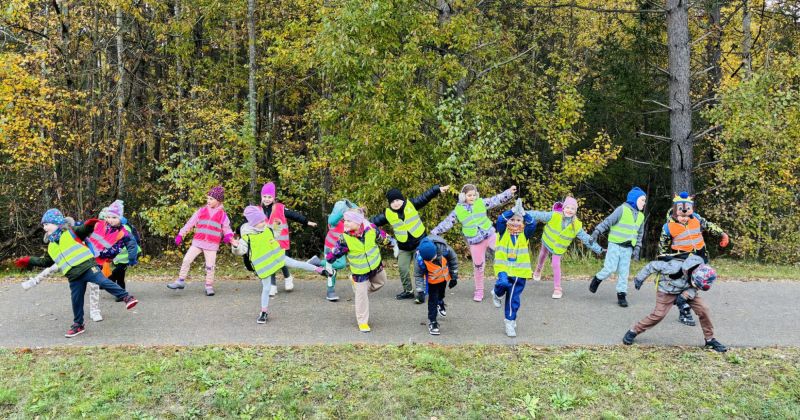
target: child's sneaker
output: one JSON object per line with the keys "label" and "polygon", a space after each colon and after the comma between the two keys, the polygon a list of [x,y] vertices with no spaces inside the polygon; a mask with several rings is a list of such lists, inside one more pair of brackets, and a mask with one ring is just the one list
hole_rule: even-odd
{"label": "child's sneaker", "polygon": [[562,298],[563,294],[563,293],[561,288],[555,288],[553,293],[552,296],[553,299],[558,299]]}
{"label": "child's sneaker", "polygon": [[492,290],[491,293],[492,297],[492,301],[494,305],[496,308],[500,308],[502,306],[502,302],[501,298],[496,295],[494,290]]}
{"label": "child's sneaker", "polygon": [[429,323],[428,327],[430,335],[440,335],[440,331],[438,322],[434,321],[434,322]]}
{"label": "child's sneaker", "polygon": [[133,308],[138,304],[138,300],[132,295],[128,294],[124,299],[123,297],[123,302],[127,303],[126,304],[126,309],[129,310]]}
{"label": "child's sneaker", "polygon": [[626,299],[626,295],[628,295],[624,292],[618,292],[617,295],[618,301],[618,305],[621,307],[628,307],[628,303]]}
{"label": "child's sneaker", "polygon": [[259,324],[265,324],[267,321],[268,316],[267,312],[261,312],[256,322]]}
{"label": "child's sneaker", "polygon": [[534,273],[533,276],[533,281],[537,282],[541,281],[542,277],[541,274],[538,274]]}
{"label": "child's sneaker", "polygon": [[589,291],[592,293],[596,293],[597,290],[599,286],[602,281],[595,276],[591,281],[590,285],[589,286]]}
{"label": "child's sneaker", "polygon": [[712,349],[718,352],[725,352],[727,351],[727,347],[722,344],[714,338],[705,341],[705,348]]}
{"label": "child's sneaker", "polygon": [[334,288],[330,287],[329,287],[327,291],[326,299],[329,301],[334,302],[338,301],[339,299],[338,295],[336,295]]}
{"label": "child's sneaker", "polygon": [[364,323],[365,324],[359,324],[359,330],[362,332],[366,333],[371,331],[371,330],[368,324]]}
{"label": "child's sneaker", "polygon": [[446,317],[447,315],[445,304],[443,302],[437,305],[438,314],[443,317]]}
{"label": "child's sneaker", "polygon": [[633,344],[635,338],[638,334],[631,330],[628,330],[624,336],[622,340],[625,345],[629,345]]}
{"label": "child's sneaker", "polygon": [[168,288],[173,290],[180,289],[184,289],[186,285],[185,281],[183,279],[179,279],[171,283],[167,284]]}
{"label": "child's sneaker", "polygon": [[277,295],[278,291],[277,285],[271,285],[269,295],[271,297],[273,297]]}
{"label": "child's sneaker", "polygon": [[482,301],[484,297],[484,292],[481,288],[481,290],[475,290],[474,294],[473,299],[475,302],[482,302]]}
{"label": "child's sneaker", "polygon": [[516,326],[514,321],[506,319],[505,322],[505,327],[506,335],[509,337],[516,337]]}
{"label": "child's sneaker", "polygon": [[83,325],[75,324],[73,324],[69,330],[65,333],[65,337],[70,338],[76,336],[85,332],[85,329]]}
{"label": "child's sneaker", "polygon": [[287,292],[292,291],[294,287],[293,282],[293,276],[290,276],[285,278],[285,289]]}
{"label": "child's sneaker", "polygon": [[92,321],[97,322],[103,321],[103,318],[100,312],[99,311],[95,311],[90,313],[90,319],[91,317]]}
{"label": "child's sneaker", "polygon": [[213,285],[207,284],[205,286],[205,290],[206,296],[214,296],[215,294],[215,292],[213,288]]}

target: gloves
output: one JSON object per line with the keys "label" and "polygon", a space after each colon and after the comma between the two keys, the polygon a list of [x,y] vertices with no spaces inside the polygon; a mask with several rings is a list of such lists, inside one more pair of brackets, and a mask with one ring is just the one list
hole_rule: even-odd
{"label": "gloves", "polygon": [[722,238],[719,244],[720,246],[724,248],[728,246],[729,244],[729,237],[726,233],[722,233]]}
{"label": "gloves", "polygon": [[182,235],[178,234],[175,238],[175,242],[176,246],[180,246],[183,240],[183,239]]}
{"label": "gloves", "polygon": [[393,238],[392,237],[393,253],[394,257],[397,258],[398,258],[400,252],[399,247],[397,241]]}
{"label": "gloves", "polygon": [[633,249],[633,259],[638,262],[640,259],[640,254],[641,248],[637,247]]}
{"label": "gloves", "polygon": [[596,229],[592,232],[591,236],[594,242],[597,242],[600,236],[600,232]]}
{"label": "gloves", "polygon": [[230,244],[233,237],[233,233],[227,233],[223,238],[223,243],[226,244]]}
{"label": "gloves", "polygon": [[635,288],[636,290],[640,290],[644,282],[644,279],[635,278],[634,283]]}
{"label": "gloves", "polygon": [[458,282],[457,279],[454,278],[450,280],[448,284],[448,288],[451,289],[457,286]]}
{"label": "gloves", "polygon": [[523,217],[525,225],[529,225],[533,223],[535,223],[534,219],[532,215],[526,212],[524,218]]}
{"label": "gloves", "polygon": [[416,292],[415,303],[420,304],[424,303],[425,301],[425,293],[421,291],[418,291]]}
{"label": "gloves", "polygon": [[24,269],[28,268],[30,259],[30,256],[26,256],[24,257],[19,258],[15,261],[15,265],[19,268]]}

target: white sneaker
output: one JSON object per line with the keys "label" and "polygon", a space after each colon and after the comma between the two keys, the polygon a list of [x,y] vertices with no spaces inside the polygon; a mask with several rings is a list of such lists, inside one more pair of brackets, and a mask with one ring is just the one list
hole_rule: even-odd
{"label": "white sneaker", "polygon": [[516,325],[515,321],[507,320],[506,318],[505,323],[505,330],[508,337],[516,337],[516,330],[515,332]]}
{"label": "white sneaker", "polygon": [[99,312],[94,312],[90,313],[90,318],[93,320],[91,321],[98,322],[103,321],[103,318],[100,312],[98,311]]}
{"label": "white sneaker", "polygon": [[541,281],[542,277],[541,274],[538,274],[538,275],[534,273],[533,276],[533,280],[537,282]]}
{"label": "white sneaker", "polygon": [[272,297],[277,295],[278,289],[276,285],[271,285],[270,291],[269,294]]}
{"label": "white sneaker", "polygon": [[285,278],[285,289],[288,293],[288,291],[292,291],[294,287],[293,284],[293,276],[288,276],[290,277]]}
{"label": "white sneaker", "polygon": [[491,292],[492,297],[492,301],[494,305],[496,308],[500,308],[502,305],[501,297],[500,299],[495,293],[493,289]]}

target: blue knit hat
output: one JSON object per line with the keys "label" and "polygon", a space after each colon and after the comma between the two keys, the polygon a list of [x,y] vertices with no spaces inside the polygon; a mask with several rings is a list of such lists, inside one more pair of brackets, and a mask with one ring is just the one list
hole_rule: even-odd
{"label": "blue knit hat", "polygon": [[43,216],[41,222],[42,224],[51,223],[49,224],[61,225],[64,223],[65,219],[62,213],[57,209],[53,208],[46,211]]}
{"label": "blue knit hat", "polygon": [[637,209],[637,200],[641,197],[647,195],[644,191],[638,187],[634,187],[628,192],[627,196],[626,201],[629,205],[635,209]]}
{"label": "blue knit hat", "polygon": [[423,260],[431,261],[436,257],[437,253],[436,245],[428,238],[424,238],[420,243],[418,247],[418,251],[420,256]]}

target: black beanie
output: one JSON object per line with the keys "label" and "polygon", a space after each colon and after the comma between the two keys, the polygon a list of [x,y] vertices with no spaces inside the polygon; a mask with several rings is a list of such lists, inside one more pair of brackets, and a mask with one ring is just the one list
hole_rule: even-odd
{"label": "black beanie", "polygon": [[399,189],[394,188],[387,190],[386,197],[390,205],[394,200],[401,200],[405,201],[405,198]]}

